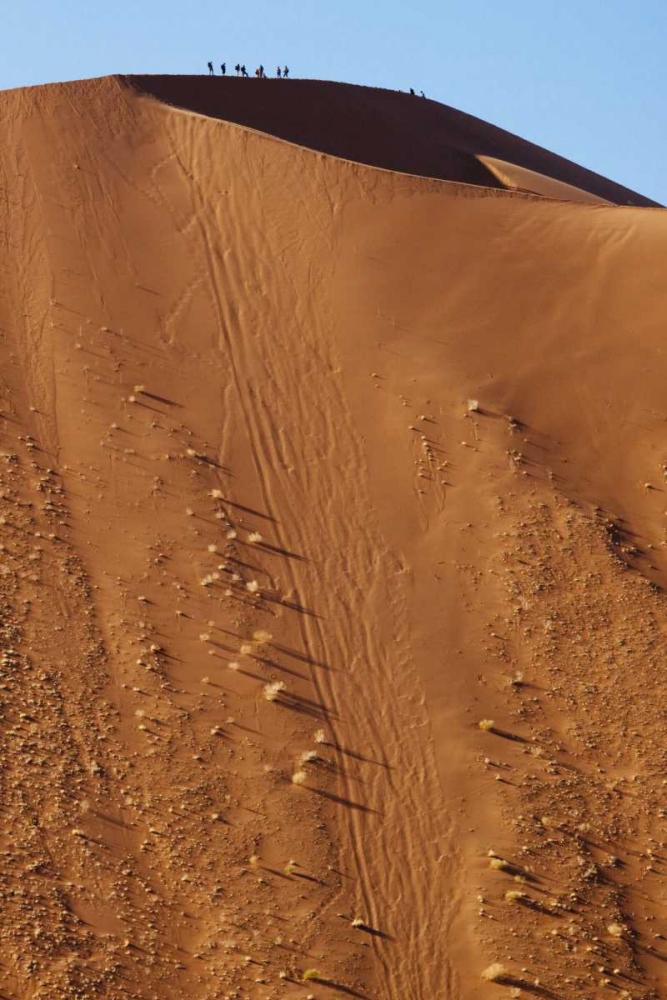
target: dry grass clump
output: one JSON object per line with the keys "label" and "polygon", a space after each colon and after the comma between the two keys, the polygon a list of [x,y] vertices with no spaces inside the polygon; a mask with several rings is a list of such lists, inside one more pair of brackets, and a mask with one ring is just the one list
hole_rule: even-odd
{"label": "dry grass clump", "polygon": [[508,971],[505,966],[497,962],[492,964],[482,971],[481,978],[490,982],[498,982],[507,977]]}
{"label": "dry grass clump", "polygon": [[510,902],[518,902],[526,898],[526,894],[520,891],[514,890],[510,890],[505,893],[505,899]]}
{"label": "dry grass clump", "polygon": [[494,720],[486,719],[481,719],[478,724],[478,728],[483,731],[491,731],[495,725]]}
{"label": "dry grass clump", "polygon": [[259,583],[255,580],[251,580],[246,583],[246,589],[251,593],[257,593],[259,590]]}
{"label": "dry grass clump", "polygon": [[257,544],[261,543],[263,539],[262,535],[258,532],[252,532],[247,536],[247,541],[251,544]]}
{"label": "dry grass clump", "polygon": [[305,783],[307,779],[307,772],[304,770],[299,770],[292,774],[291,782],[297,785],[301,785]]}
{"label": "dry grass clump", "polygon": [[626,931],[626,927],[622,924],[617,922],[612,922],[607,927],[607,931],[609,935],[616,938],[620,938],[624,935]]}
{"label": "dry grass clump", "polygon": [[496,857],[491,857],[489,860],[489,867],[493,870],[505,870],[510,867],[508,862],[502,858]]}
{"label": "dry grass clump", "polygon": [[313,737],[315,744],[326,744],[326,734],[324,729],[319,729],[314,733]]}
{"label": "dry grass clump", "polygon": [[253,641],[259,644],[265,644],[271,642],[273,636],[269,631],[261,629],[253,631]]}
{"label": "dry grass clump", "polygon": [[306,970],[302,974],[302,981],[317,980],[322,980],[322,975],[317,969],[311,968]]}
{"label": "dry grass clump", "polygon": [[276,682],[271,682],[264,685],[264,698],[268,701],[276,701],[281,693],[286,690],[286,686],[284,682],[280,681],[274,681]]}

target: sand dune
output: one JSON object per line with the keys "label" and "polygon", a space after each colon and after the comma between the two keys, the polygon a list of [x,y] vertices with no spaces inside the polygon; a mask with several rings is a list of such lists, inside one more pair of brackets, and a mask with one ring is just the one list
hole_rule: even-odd
{"label": "sand dune", "polygon": [[[13,998],[315,998],[660,997],[665,992],[662,644],[665,628],[664,283],[658,266],[667,241],[667,214],[639,196],[503,132],[425,100],[332,84],[138,77],[105,79],[4,93],[3,101],[0,339],[2,415],[0,597],[2,611],[0,876],[3,894],[0,994]],[[507,166],[544,175],[548,187],[530,194],[504,188],[538,185]],[[500,180],[477,157],[502,159],[508,179]],[[578,204],[567,184],[612,204]]]}

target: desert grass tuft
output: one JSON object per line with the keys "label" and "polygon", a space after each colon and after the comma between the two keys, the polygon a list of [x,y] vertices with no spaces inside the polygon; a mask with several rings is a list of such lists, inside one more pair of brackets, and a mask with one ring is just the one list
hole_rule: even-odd
{"label": "desert grass tuft", "polygon": [[508,973],[506,967],[500,963],[497,962],[492,964],[482,971],[481,978],[487,981],[494,982],[498,982],[507,977]]}
{"label": "desert grass tuft", "polygon": [[264,698],[268,701],[273,701],[277,700],[280,694],[286,690],[286,686],[284,682],[280,681],[274,681],[276,682],[271,682],[264,685]]}
{"label": "desert grass tuft", "polygon": [[526,898],[526,894],[520,891],[514,890],[508,890],[505,894],[505,899],[510,902],[518,902]]}

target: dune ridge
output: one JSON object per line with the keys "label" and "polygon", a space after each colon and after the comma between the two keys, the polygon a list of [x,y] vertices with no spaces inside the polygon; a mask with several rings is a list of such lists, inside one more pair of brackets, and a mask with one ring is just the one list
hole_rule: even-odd
{"label": "dune ridge", "polygon": [[126,84],[171,105],[257,129],[301,145],[361,163],[407,173],[489,187],[506,186],[483,162],[484,157],[499,159],[581,189],[612,203],[659,207],[655,202],[504,130],[451,107],[405,93],[355,85],[313,80],[252,80],[195,76],[133,76],[121,77]]}
{"label": "dune ridge", "polygon": [[[319,152],[301,106],[299,128],[270,98],[270,122],[241,103],[203,111],[204,81],[163,80],[148,94],[147,78],[107,78],[1,94],[7,138],[2,148],[0,349],[2,673],[0,879],[4,901],[0,988],[8,997],[267,998],[483,998],[503,995],[660,997],[664,991],[664,769],[661,647],[665,628],[663,285],[658,269],[667,236],[663,211],[577,203],[505,190],[461,143],[445,166],[461,176],[434,178],[428,164],[443,161],[440,142],[389,170],[386,132],[377,139],[377,167],[352,160],[361,140],[330,122],[337,149]],[[617,186],[526,149],[497,154],[559,181],[624,204]],[[359,95],[355,88],[287,81],[325,95],[344,121]],[[390,120],[404,121],[406,95],[371,94]]]}

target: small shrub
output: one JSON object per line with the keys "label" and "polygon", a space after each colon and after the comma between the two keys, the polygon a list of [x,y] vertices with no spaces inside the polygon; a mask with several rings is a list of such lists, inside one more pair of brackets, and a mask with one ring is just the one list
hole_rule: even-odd
{"label": "small shrub", "polygon": [[515,890],[510,890],[505,893],[505,899],[510,902],[518,902],[526,898],[525,893]]}
{"label": "small shrub", "polygon": [[501,858],[497,857],[493,857],[489,859],[489,867],[493,870],[506,870],[509,866],[507,861]]}
{"label": "small shrub", "polygon": [[316,969],[312,968],[304,971],[302,975],[302,981],[317,980],[322,980],[322,974]]}
{"label": "small shrub", "polygon": [[482,971],[481,978],[487,981],[496,982],[500,981],[508,975],[506,967],[497,962],[492,964]]}
{"label": "small shrub", "polygon": [[486,719],[481,719],[478,724],[478,728],[483,731],[491,731],[495,725],[494,720]]}
{"label": "small shrub", "polygon": [[286,686],[284,682],[280,681],[274,681],[276,682],[271,682],[264,685],[264,698],[269,701],[276,701],[281,692],[286,691]]}
{"label": "small shrub", "polygon": [[293,784],[301,785],[305,783],[307,779],[307,772],[304,770],[299,770],[293,774],[291,779]]}

